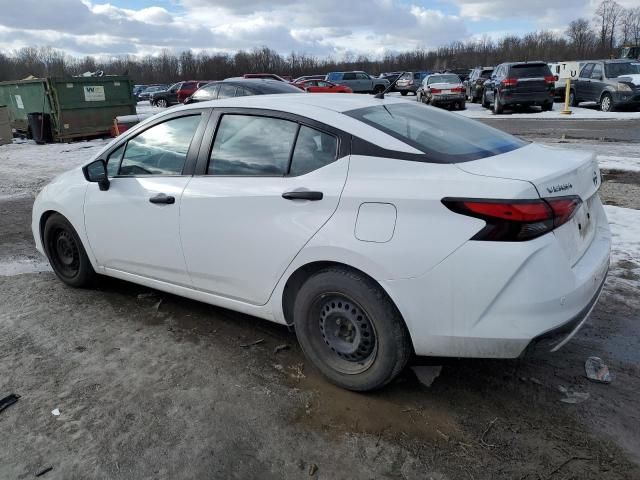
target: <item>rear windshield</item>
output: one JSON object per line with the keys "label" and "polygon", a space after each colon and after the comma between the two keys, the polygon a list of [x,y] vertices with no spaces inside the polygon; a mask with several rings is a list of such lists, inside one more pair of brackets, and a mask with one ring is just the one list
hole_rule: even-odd
{"label": "rear windshield", "polygon": [[615,78],[620,76],[636,74],[640,74],[640,63],[632,62],[627,63],[611,63],[609,64],[605,63],[605,70],[607,78]]}
{"label": "rear windshield", "polygon": [[541,64],[528,64],[512,65],[510,71],[510,76],[516,78],[534,78],[539,77],[550,76],[551,72],[547,64]]}
{"label": "rear windshield", "polygon": [[490,70],[483,70],[480,75],[481,78],[490,78],[493,71],[492,69]]}
{"label": "rear windshield", "polygon": [[465,118],[460,115],[414,102],[406,102],[399,104],[388,104],[347,111],[345,114],[388,134],[423,152],[426,156],[426,160],[439,163],[455,163],[475,160],[511,151],[525,146],[527,143],[503,132],[476,121]]}
{"label": "rear windshield", "polygon": [[433,75],[428,78],[428,84],[443,83],[460,83],[460,79],[457,75],[453,74],[447,74],[445,75]]}

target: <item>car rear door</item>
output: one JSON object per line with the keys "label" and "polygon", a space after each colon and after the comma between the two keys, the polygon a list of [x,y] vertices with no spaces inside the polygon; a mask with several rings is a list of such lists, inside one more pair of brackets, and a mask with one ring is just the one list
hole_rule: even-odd
{"label": "car rear door", "polygon": [[368,92],[373,90],[373,81],[368,74],[361,72],[356,73],[356,77],[358,84],[358,90],[361,92]]}
{"label": "car rear door", "polygon": [[265,304],[286,268],[303,247],[332,215],[336,209],[347,177],[349,140],[338,131],[310,120],[298,124],[298,118],[276,112],[236,109],[218,109],[205,134],[205,138],[216,137],[200,150],[197,173],[185,190],[182,198],[180,228],[186,264],[195,287],[203,291],[255,305]]}
{"label": "car rear door", "polygon": [[337,83],[348,86],[355,92],[360,92],[359,82],[356,77],[356,72],[345,72],[343,75],[342,80]]}
{"label": "car rear door", "polygon": [[209,110],[191,110],[164,116],[134,136],[129,137],[110,152],[108,158],[109,190],[101,191],[97,183],[90,183],[86,191],[84,210],[86,231],[91,249],[99,265],[115,272],[122,272],[177,284],[190,286],[191,282],[186,270],[179,234],[179,215],[183,190],[191,178]]}

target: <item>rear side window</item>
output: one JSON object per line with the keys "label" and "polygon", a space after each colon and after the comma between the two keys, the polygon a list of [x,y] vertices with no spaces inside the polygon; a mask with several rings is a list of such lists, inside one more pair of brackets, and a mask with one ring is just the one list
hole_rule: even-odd
{"label": "rear side window", "polygon": [[493,128],[461,116],[412,102],[403,102],[369,107],[345,112],[345,114],[392,136],[417,149],[425,154],[425,161],[440,163],[456,163],[479,159],[511,151],[526,145],[526,142]]}
{"label": "rear side window", "polygon": [[119,175],[124,176],[147,175],[181,175],[184,167],[188,150],[192,139],[200,122],[200,114],[198,114],[169,120],[148,129],[128,141],[126,147],[119,171]]}
{"label": "rear side window", "polygon": [[356,74],[354,73],[345,73],[343,76],[343,80],[355,80],[356,78]]}
{"label": "rear side window", "polygon": [[330,81],[335,82],[333,81],[338,81],[341,79],[341,75],[340,73],[332,72],[334,73],[330,73],[327,77],[327,80]]}
{"label": "rear side window", "polygon": [[370,78],[367,74],[363,73],[357,73],[356,76],[357,79],[362,80],[368,80]]}
{"label": "rear side window", "polygon": [[218,99],[228,98],[233,97],[235,96],[236,90],[237,87],[235,85],[225,84],[221,84],[220,87],[218,95]]}
{"label": "rear side window", "polygon": [[551,72],[547,64],[517,64],[511,66],[510,71],[510,76],[517,78],[532,78],[550,76]]}
{"label": "rear side window", "polygon": [[331,163],[336,160],[337,148],[338,143],[336,137],[319,131],[306,126],[301,126],[296,142],[291,164],[290,175],[297,176],[305,174],[323,167]]}
{"label": "rear side window", "polygon": [[298,124],[290,121],[267,117],[229,114],[222,117],[219,124],[210,158],[208,170],[208,175],[271,175],[286,175],[289,165],[289,160],[294,141],[298,128]]}

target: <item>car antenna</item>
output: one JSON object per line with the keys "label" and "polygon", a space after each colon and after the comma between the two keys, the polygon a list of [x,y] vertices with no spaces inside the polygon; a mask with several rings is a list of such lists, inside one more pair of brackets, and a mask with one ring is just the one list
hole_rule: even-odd
{"label": "car antenna", "polygon": [[384,91],[374,95],[374,98],[379,99],[384,99],[384,95],[395,85],[399,78],[400,78],[405,75],[406,72],[403,71],[400,75],[396,77],[396,78]]}

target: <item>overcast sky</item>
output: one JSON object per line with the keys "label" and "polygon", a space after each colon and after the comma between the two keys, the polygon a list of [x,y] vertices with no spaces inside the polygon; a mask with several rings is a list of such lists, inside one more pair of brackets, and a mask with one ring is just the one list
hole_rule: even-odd
{"label": "overcast sky", "polygon": [[[519,34],[539,29],[563,30],[569,21],[582,15],[590,18],[599,0],[327,0],[300,1],[282,0],[112,0],[108,3],[93,0],[0,0],[0,50],[7,51],[24,46],[49,45],[74,55],[154,54],[164,48],[180,51],[186,49],[230,52],[266,45],[282,53],[297,52],[323,56],[341,56],[346,52],[380,55],[387,51],[395,52],[422,47],[436,47],[450,42],[488,35],[495,38],[511,33]],[[628,6],[640,5],[640,0],[618,0],[622,4]]]}

